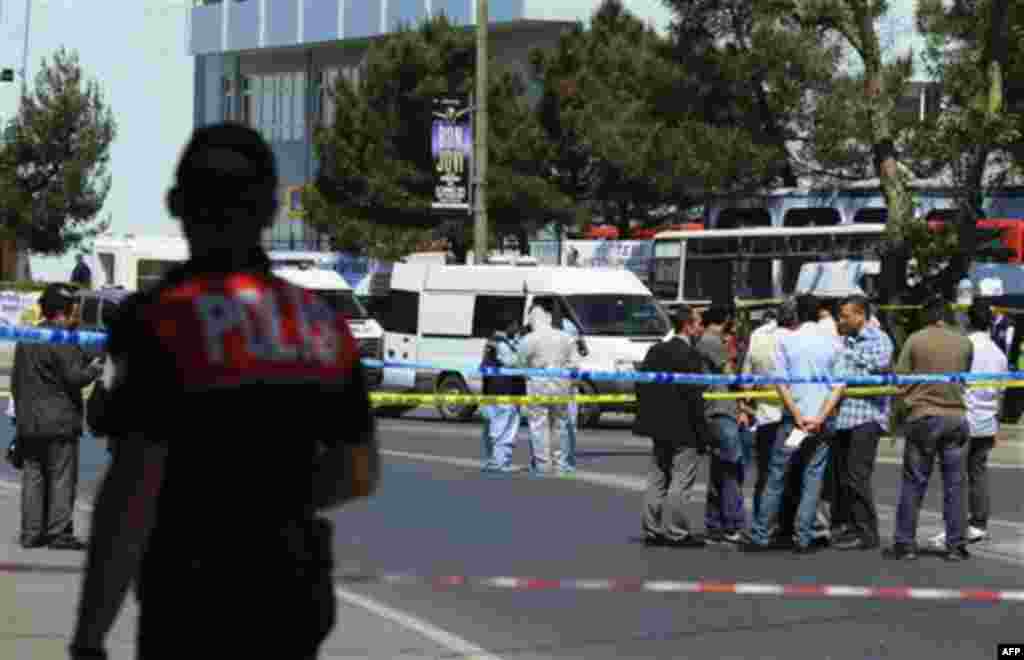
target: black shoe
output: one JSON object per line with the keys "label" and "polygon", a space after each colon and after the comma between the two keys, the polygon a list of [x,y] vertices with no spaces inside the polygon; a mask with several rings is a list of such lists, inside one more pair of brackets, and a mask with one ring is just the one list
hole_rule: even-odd
{"label": "black shoe", "polygon": [[781,544],[776,543],[760,544],[755,542],[751,542],[740,546],[740,551],[747,553],[761,553],[778,552],[788,550],[789,548]]}
{"label": "black shoe", "polygon": [[60,537],[50,542],[47,547],[54,550],[83,551],[87,548],[87,544],[83,541],[74,537]]}
{"label": "black shoe", "polygon": [[798,545],[791,550],[794,555],[808,555],[815,554],[822,551],[829,546],[816,543],[812,543],[812,544],[805,546]]}
{"label": "black shoe", "polygon": [[942,556],[946,561],[953,562],[960,562],[970,559],[970,554],[965,546],[962,546],[950,549]]}
{"label": "black shoe", "polygon": [[833,544],[833,547],[838,550],[870,550],[878,548],[880,544],[877,542],[870,542],[858,537],[848,537]]}
{"label": "black shoe", "polygon": [[35,549],[49,546],[50,541],[45,537],[28,540],[21,540],[20,544],[23,549]]}
{"label": "black shoe", "polygon": [[643,540],[643,544],[647,547],[661,547],[665,544],[666,540],[662,537],[658,536],[645,536]]}
{"label": "black shoe", "polygon": [[907,545],[895,544],[889,548],[884,549],[882,553],[883,558],[893,560],[916,560],[918,556],[916,548]]}
{"label": "black shoe", "polygon": [[696,537],[692,534],[682,539],[676,540],[665,539],[662,544],[666,547],[681,549],[696,548],[703,548],[706,544],[704,540]]}

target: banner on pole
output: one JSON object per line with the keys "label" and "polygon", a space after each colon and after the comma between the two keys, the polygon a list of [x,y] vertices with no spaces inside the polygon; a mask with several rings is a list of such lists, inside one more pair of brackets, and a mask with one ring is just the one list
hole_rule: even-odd
{"label": "banner on pole", "polygon": [[432,153],[435,171],[435,193],[432,208],[439,210],[458,211],[468,211],[470,207],[470,175],[473,143],[471,113],[467,97],[446,97],[434,99],[432,125]]}

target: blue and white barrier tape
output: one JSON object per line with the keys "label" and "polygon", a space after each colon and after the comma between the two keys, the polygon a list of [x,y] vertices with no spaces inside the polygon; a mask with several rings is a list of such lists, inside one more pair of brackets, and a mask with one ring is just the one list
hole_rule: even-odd
{"label": "blue and white barrier tape", "polygon": [[106,343],[107,337],[106,333],[72,331],[38,327],[5,325],[0,327],[0,341],[7,341],[31,343],[72,344],[83,346],[102,346]]}
{"label": "blue and white barrier tape", "polygon": [[525,376],[579,380],[669,384],[681,384],[719,386],[732,385],[819,384],[846,384],[852,386],[887,386],[948,383],[959,384],[982,381],[1024,380],[1024,372],[978,373],[959,373],[904,375],[891,374],[871,376],[792,378],[773,376],[747,375],[723,375],[620,371],[605,372],[574,369],[530,369],[445,365],[411,362],[394,362],[364,359],[363,364],[369,368],[413,369],[427,371],[454,371],[479,374],[485,376]]}
{"label": "blue and white barrier tape", "polygon": [[[754,375],[722,375],[619,371],[604,372],[575,369],[526,369],[487,367],[467,364],[461,366],[363,359],[363,364],[369,368],[412,369],[427,371],[453,371],[484,376],[519,376],[612,382],[706,385],[710,386],[741,385],[810,384],[845,384],[853,386],[887,386],[946,383],[959,384],[982,381],[1024,380],[1024,372],[982,373],[962,373],[899,375],[891,374],[870,376],[797,378]],[[70,331],[46,328],[15,326],[0,326],[0,341],[36,343],[73,344],[84,346],[102,347],[107,341],[107,333]]]}

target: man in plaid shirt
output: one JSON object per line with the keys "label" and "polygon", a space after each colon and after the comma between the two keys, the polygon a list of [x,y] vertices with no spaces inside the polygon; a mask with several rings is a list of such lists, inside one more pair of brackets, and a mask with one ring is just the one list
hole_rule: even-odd
{"label": "man in plaid shirt", "polygon": [[[836,468],[838,487],[838,512],[848,525],[846,533],[831,542],[839,550],[867,550],[879,547],[880,541],[871,481],[881,434],[889,430],[890,397],[844,397],[846,385],[836,385],[823,411],[826,418],[839,406],[839,410],[834,427],[836,434],[832,444],[837,456]],[[840,307],[840,328],[844,336],[844,347],[837,364],[837,376],[848,377],[875,375],[890,371],[894,352],[893,342],[884,331],[867,323],[869,304],[864,296],[854,296],[845,300]]]}

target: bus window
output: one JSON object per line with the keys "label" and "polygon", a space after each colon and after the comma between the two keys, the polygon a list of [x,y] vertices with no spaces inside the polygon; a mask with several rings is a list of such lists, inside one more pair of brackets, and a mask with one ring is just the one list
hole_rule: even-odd
{"label": "bus window", "polygon": [[717,218],[716,229],[726,229],[756,227],[772,227],[772,219],[770,214],[765,208],[728,208],[721,211]]}
{"label": "bus window", "polygon": [[[796,256],[782,260],[782,284],[784,293],[792,291],[796,284],[802,265],[816,258],[808,255],[820,255],[829,251],[831,247],[830,237],[826,235],[817,236],[794,236],[789,239],[789,249],[794,253],[809,256]],[[838,210],[830,207],[792,208],[784,214],[783,225],[787,227],[826,227],[841,225],[841,216]]]}
{"label": "bus window", "polygon": [[675,299],[678,295],[678,285],[681,255],[685,242],[680,240],[656,241],[654,248],[652,291],[656,296],[662,299]]}
{"label": "bus window", "polygon": [[783,226],[788,227],[811,227],[834,226],[841,224],[841,215],[837,209],[828,207],[814,207],[810,208],[795,208],[787,211],[783,219]]}
{"label": "bus window", "polygon": [[887,221],[887,209],[881,208],[870,207],[858,210],[854,216],[853,223],[858,224],[885,224]]}

